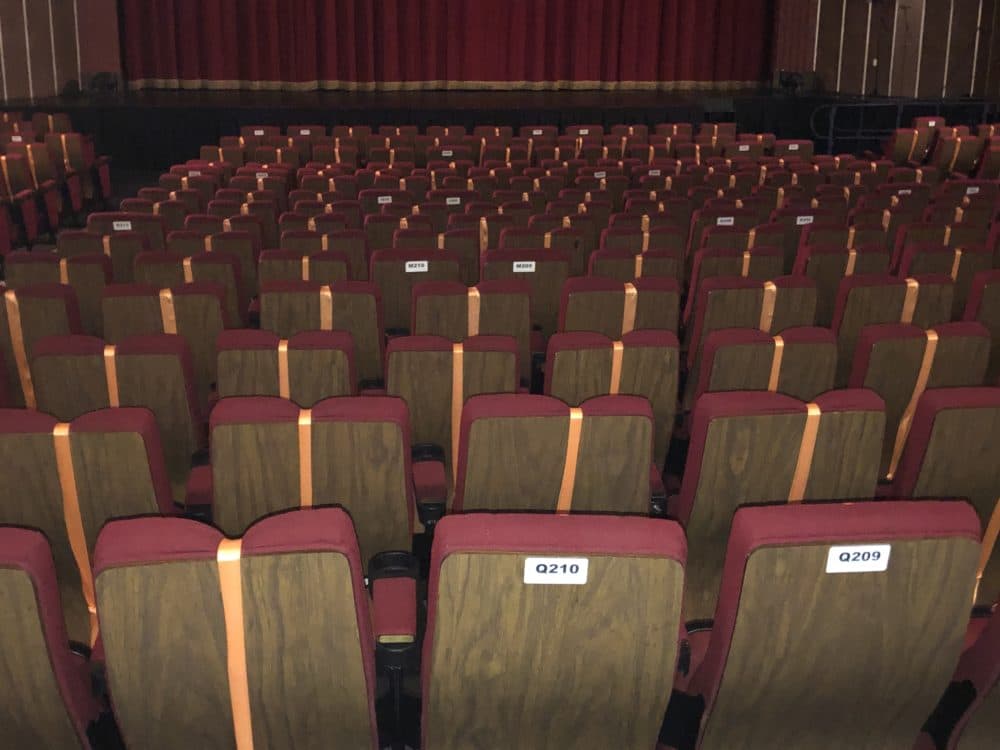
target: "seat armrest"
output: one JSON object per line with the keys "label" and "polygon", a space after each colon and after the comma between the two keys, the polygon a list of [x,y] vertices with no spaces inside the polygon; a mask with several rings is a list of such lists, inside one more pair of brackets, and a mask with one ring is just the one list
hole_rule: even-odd
{"label": "seat armrest", "polygon": [[186,485],[185,508],[211,506],[213,502],[213,479],[210,465],[200,465],[192,469]]}
{"label": "seat armrest", "polygon": [[431,532],[438,521],[445,515],[448,490],[448,482],[444,463],[440,460],[418,460],[414,459],[412,467],[416,499],[416,508],[419,519],[426,529]]}
{"label": "seat armrest", "polygon": [[409,577],[393,577],[373,580],[371,584],[373,607],[373,623],[376,641],[379,646],[390,645],[412,645],[416,639],[416,579]]}
{"label": "seat armrest", "polygon": [[416,595],[416,581],[419,570],[417,559],[407,552],[391,551],[377,554],[370,560],[368,568],[368,578],[372,602],[372,619],[376,645],[376,654],[380,665],[389,670],[400,670],[407,664],[410,654],[415,652],[417,630]]}

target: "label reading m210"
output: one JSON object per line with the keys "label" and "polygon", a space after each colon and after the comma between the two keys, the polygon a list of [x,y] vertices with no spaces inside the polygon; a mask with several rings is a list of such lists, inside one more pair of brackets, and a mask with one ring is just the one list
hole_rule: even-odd
{"label": "label reading m210", "polygon": [[379,205],[392,204],[392,196],[387,195],[377,196],[377,204]]}
{"label": "label reading m210", "polygon": [[405,271],[408,273],[421,273],[428,272],[429,265],[427,260],[423,260],[421,261],[407,261],[405,264]]}
{"label": "label reading m210", "polygon": [[716,221],[716,226],[734,226],[735,221],[734,217],[730,216],[725,216],[721,217],[718,217]]}
{"label": "label reading m210", "polygon": [[446,205],[450,206],[459,205],[461,204],[461,196],[447,196],[446,199]]}
{"label": "label reading m210", "polygon": [[882,544],[880,545],[864,545],[834,546],[829,549],[826,567],[826,573],[844,573],[883,572],[887,570],[892,545]]}
{"label": "label reading m210", "polygon": [[814,216],[810,215],[805,215],[796,217],[796,226],[803,226],[812,224],[814,221]]}
{"label": "label reading m210", "polygon": [[132,221],[112,221],[112,227],[113,231],[132,231]]}
{"label": "label reading m210", "polygon": [[512,265],[512,271],[515,273],[534,273],[536,269],[534,261],[515,261]]}
{"label": "label reading m210", "polygon": [[524,570],[524,584],[561,585],[581,585],[587,583],[589,559],[585,558],[534,557],[525,558]]}

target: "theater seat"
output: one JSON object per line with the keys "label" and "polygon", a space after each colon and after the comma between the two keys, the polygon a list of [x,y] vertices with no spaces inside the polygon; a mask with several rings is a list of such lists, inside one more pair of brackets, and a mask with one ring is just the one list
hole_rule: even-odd
{"label": "theater seat", "polygon": [[653,413],[655,430],[653,459],[658,469],[663,470],[675,418],[678,386],[679,348],[676,336],[670,331],[632,331],[613,341],[601,334],[585,332],[555,334],[549,341],[546,359],[544,393],[555,397],[574,407],[595,396],[624,394],[643,397],[649,400]]}
{"label": "theater seat", "polygon": [[599,512],[645,514],[650,512],[653,418],[651,407],[644,397],[618,395],[592,398],[574,410],[556,398],[527,394],[513,395],[480,395],[469,399],[463,409],[453,510],[459,512],[482,510],[501,511],[526,510],[557,512]]}
{"label": "theater seat", "polygon": [[371,556],[382,551],[410,550],[415,498],[410,456],[410,421],[404,401],[382,396],[328,398],[305,410],[290,401],[272,397],[234,397],[221,400],[211,414],[213,518],[218,527],[230,535],[238,535],[265,515],[292,508],[340,504],[352,514],[366,565]]}
{"label": "theater seat", "polygon": [[885,493],[898,497],[956,497],[970,500],[978,514],[987,538],[979,568],[980,582],[976,603],[987,606],[994,602],[1000,589],[1000,547],[995,546],[995,532],[1000,526],[1000,455],[1000,388],[942,388],[926,391],[917,404],[908,438],[892,483]]}
{"label": "theater seat", "polygon": [[669,696],[675,662],[685,551],[684,535],[673,521],[640,518],[473,515],[446,518],[437,526],[431,560],[427,626],[422,659],[422,748],[573,748],[577,750],[651,749]]}
{"label": "theater seat", "polygon": [[870,325],[863,328],[858,340],[848,387],[872,389],[886,404],[886,435],[882,447],[881,475],[891,480],[909,433],[914,413],[921,395],[925,390],[978,386],[983,385],[989,356],[990,338],[986,327],[974,322],[958,322],[939,325],[925,331],[913,325],[899,324]]}
{"label": "theater seat", "polygon": [[[118,723],[127,746],[157,750],[181,747],[306,747],[314,745],[377,749],[379,745],[374,706],[376,687],[375,646],[386,639],[413,639],[415,633],[414,586],[382,586],[395,580],[376,580],[374,606],[364,587],[361,559],[349,516],[339,508],[319,508],[276,515],[251,526],[241,539],[228,540],[215,528],[185,519],[133,519],[111,523],[102,531],[95,556],[95,572],[110,690]],[[385,627],[386,606],[391,604],[402,619]]]}
{"label": "theater seat", "polygon": [[[164,452],[175,499],[182,502],[193,455],[205,446],[204,418],[198,403],[190,354],[186,343],[180,335],[153,334],[130,337],[116,345],[106,345],[102,340],[84,336],[52,336],[39,343],[32,361],[32,372],[37,384],[39,408],[65,421],[97,409],[123,406],[147,408],[154,414],[163,442]],[[65,383],[74,383],[74,388],[67,388]]]}
{"label": "theater seat", "polygon": [[531,371],[531,342],[530,286],[527,282],[515,280],[483,281],[471,288],[457,282],[422,282],[414,285],[412,292],[411,333],[417,336],[440,336],[459,344],[466,338],[477,335],[512,336],[517,343],[517,353],[521,382],[529,383]]}
{"label": "theater seat", "polygon": [[732,514],[739,506],[752,503],[798,502],[804,500],[857,499],[873,498],[877,482],[880,450],[885,428],[884,403],[872,392],[863,389],[825,392],[809,404],[781,394],[758,391],[703,394],[695,405],[691,420],[691,438],[680,493],[670,504],[670,514],[684,525],[691,547],[685,587],[685,617],[689,620],[710,618],[715,606]]}
{"label": "theater seat", "polygon": [[928,722],[915,750],[934,750],[939,747],[948,750],[988,750],[994,746],[1000,733],[1000,653],[1000,618],[994,615],[975,644],[963,654],[951,683]]}
{"label": "theater seat", "polygon": [[347,281],[325,285],[310,281],[287,281],[262,283],[260,298],[260,328],[287,339],[300,332],[322,330],[346,331],[352,336],[356,355],[357,377],[363,382],[381,382],[383,375],[383,356],[384,344],[382,318],[382,299],[378,287],[369,282]]}
{"label": "theater seat", "polygon": [[307,409],[317,402],[328,397],[356,395],[357,389],[354,362],[354,347],[351,334],[341,331],[305,331],[283,340],[270,331],[248,330],[230,330],[222,333],[217,340],[218,362],[218,380],[217,391],[220,398],[236,396],[277,396],[289,399]]}
{"label": "theater seat", "polygon": [[0,526],[0,680],[0,735],[5,746],[12,748],[91,748],[87,733],[89,725],[99,717],[100,705],[91,692],[89,667],[85,659],[69,651],[52,558],[45,536],[40,531]]}
{"label": "theater seat", "polygon": [[386,391],[388,395],[402,398],[408,406],[415,454],[441,461],[454,475],[463,410],[468,399],[480,394],[516,393],[519,384],[516,341],[510,337],[481,335],[467,338],[461,343],[454,343],[442,337],[432,336],[415,336],[399,337],[390,341],[386,355]]}
{"label": "theater seat", "polygon": [[[698,750],[721,748],[910,748],[948,681],[961,652],[978,557],[979,523],[972,508],[961,503],[926,501],[740,508],[733,519],[719,600],[704,661],[696,667],[686,692],[705,706],[689,717],[698,734]],[[668,715],[661,739],[668,740],[680,717]]]}

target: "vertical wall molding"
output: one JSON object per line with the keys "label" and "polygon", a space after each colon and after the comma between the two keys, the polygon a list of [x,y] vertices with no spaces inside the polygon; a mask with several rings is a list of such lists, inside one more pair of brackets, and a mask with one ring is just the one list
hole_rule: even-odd
{"label": "vertical wall molding", "polygon": [[899,14],[899,4],[897,1],[894,5],[892,31],[890,47],[890,56],[888,76],[887,96],[891,96],[893,89],[893,80],[895,67],[896,35],[897,37]]}
{"label": "vertical wall molding", "polygon": [[913,94],[914,98],[919,97],[919,88],[921,76],[921,67],[923,55],[924,38],[926,14],[926,0],[921,4],[921,12],[918,36],[917,55]]}
{"label": "vertical wall molding", "polygon": [[49,24],[53,77],[53,84],[58,94],[60,87],[59,81],[58,66],[56,55],[56,41],[54,25],[54,19],[52,7],[52,0],[47,0]]}
{"label": "vertical wall molding", "polygon": [[2,78],[2,86],[4,102],[8,101],[8,93],[6,69],[6,63],[4,47],[3,28],[2,18],[0,18],[0,78]]}
{"label": "vertical wall molding", "polygon": [[950,0],[948,28],[947,33],[947,40],[945,53],[944,70],[941,93],[942,98],[946,97],[947,93],[947,87],[950,61],[955,5],[955,0]]}
{"label": "vertical wall molding", "polygon": [[870,44],[872,17],[872,13],[873,3],[868,3],[866,28],[864,52],[864,65],[862,77],[861,94],[867,96],[867,89],[868,71],[871,66],[870,51]]}
{"label": "vertical wall molding", "polygon": [[981,26],[983,10],[983,0],[979,0],[977,16],[975,41],[972,59],[972,73],[969,94],[969,96],[974,96],[976,80],[978,59],[981,33]]}
{"label": "vertical wall molding", "polygon": [[846,26],[847,0],[842,0],[841,22],[838,53],[837,78],[836,89],[839,93],[841,89],[843,66],[843,54],[845,30]]}
{"label": "vertical wall molding", "polygon": [[822,8],[822,0],[817,0],[817,4],[815,24],[814,49],[813,52],[813,62],[812,67],[813,71],[817,71],[820,33],[820,19]]}
{"label": "vertical wall molding", "polygon": [[29,99],[34,101],[34,86],[31,59],[31,51],[28,20],[28,15],[27,0],[22,0],[23,23],[25,44],[27,77],[29,92]]}
{"label": "vertical wall molding", "polygon": [[74,29],[76,49],[77,80],[80,86],[81,90],[85,87],[82,78],[82,60],[80,40],[79,14],[78,5],[78,0],[73,0],[73,7]]}

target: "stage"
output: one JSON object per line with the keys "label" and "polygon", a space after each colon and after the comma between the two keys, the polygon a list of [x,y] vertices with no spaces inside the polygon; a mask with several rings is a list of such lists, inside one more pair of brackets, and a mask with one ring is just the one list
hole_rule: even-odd
{"label": "stage", "polygon": [[[773,132],[780,138],[816,138],[819,152],[859,151],[874,146],[896,126],[907,126],[914,115],[942,115],[951,122],[972,124],[1000,119],[1000,103],[976,100],[927,100],[872,98],[817,94],[795,95],[764,89],[748,90],[703,90],[682,92],[573,90],[569,91],[486,91],[286,92],[264,91],[147,91],[97,95],[64,96],[30,102],[9,101],[5,109],[32,111],[64,111],[70,114],[77,130],[94,135],[100,152],[111,156],[119,169],[159,170],[197,156],[200,145],[218,142],[219,136],[235,134],[243,124],[368,124],[453,124],[457,125],[596,124],[725,121],[736,121],[741,132]],[[831,134],[830,123],[835,115],[837,124]]]}

